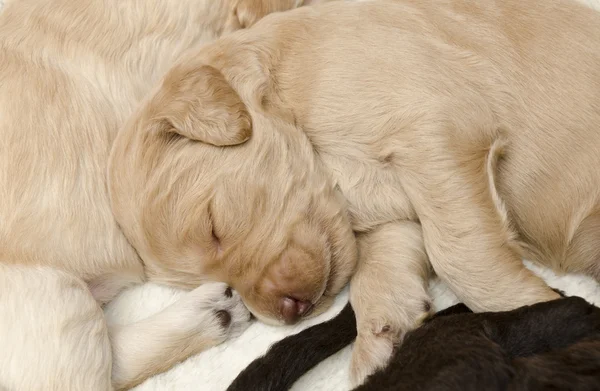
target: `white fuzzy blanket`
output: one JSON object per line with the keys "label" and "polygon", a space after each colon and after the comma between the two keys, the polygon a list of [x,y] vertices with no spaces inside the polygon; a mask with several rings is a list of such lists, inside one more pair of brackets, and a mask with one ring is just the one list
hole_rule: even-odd
{"label": "white fuzzy blanket", "polygon": [[[332,317],[339,312],[347,301],[347,290],[344,290],[328,312],[303,324],[289,327],[276,327],[255,323],[239,337],[189,359],[167,372],[154,377],[134,389],[136,391],[193,391],[224,391],[238,373],[254,359],[264,353],[272,343],[288,335],[296,333],[304,328]],[[151,284],[147,284],[122,293],[105,311],[110,320],[116,320],[121,323],[127,323],[142,319],[158,311],[174,301],[182,292]],[[349,390],[348,371],[351,347],[348,347],[323,362],[298,381],[292,391],[342,391]],[[600,285],[589,277],[575,275],[557,276],[551,271],[526,263],[533,270],[540,275],[552,286],[562,290],[568,294],[580,296],[600,306]],[[435,280],[430,283],[430,289],[434,298],[434,306],[437,311],[458,302],[455,295],[441,282]]]}
{"label": "white fuzzy blanket", "polygon": [[[306,327],[323,321],[338,313],[347,301],[347,289],[340,295],[332,308],[325,314],[308,322],[291,327],[276,327],[255,323],[240,337],[189,359],[166,372],[148,380],[134,389],[137,391],[193,391],[223,391],[243,368],[255,358],[264,353],[272,343],[288,335],[296,333]],[[147,284],[126,291],[106,308],[106,314],[109,320],[125,324],[139,320],[157,312],[177,299],[183,292],[151,284]],[[293,390],[326,391],[341,391],[348,390],[348,370],[351,348],[347,347],[312,370],[295,385]],[[585,276],[570,275],[559,277],[550,271],[528,264],[535,272],[539,274],[552,286],[563,290],[570,295],[578,295],[600,306],[600,285]],[[441,309],[456,303],[456,297],[445,285],[437,281],[432,281],[431,288],[436,309]],[[600,11],[600,0],[579,0],[581,1]],[[7,0],[0,0],[0,10],[4,4]]]}

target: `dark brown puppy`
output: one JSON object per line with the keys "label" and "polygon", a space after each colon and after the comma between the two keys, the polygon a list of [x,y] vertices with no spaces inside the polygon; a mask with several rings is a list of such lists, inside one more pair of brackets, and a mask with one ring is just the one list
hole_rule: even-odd
{"label": "dark brown puppy", "polygon": [[600,309],[577,297],[572,297],[521,308],[508,312],[474,314],[462,304],[439,313],[421,327],[410,333],[385,370],[371,376],[357,391],[383,390],[542,390],[551,385],[553,390],[600,390]]}
{"label": "dark brown puppy", "polygon": [[266,391],[287,390],[305,373],[325,359],[349,344],[356,338],[357,334],[355,315],[349,303],[337,316],[326,322],[316,325],[284,339],[272,345],[265,355],[255,360],[243,370],[228,388],[227,391],[245,391],[249,390]]}
{"label": "dark brown puppy", "polygon": [[[473,313],[461,303],[437,313],[420,327],[408,334],[386,369],[372,375],[355,391],[478,390],[600,390],[600,309],[577,297],[571,297],[504,312],[492,313]],[[228,391],[245,390],[276,391],[289,389],[295,380],[319,362],[316,358],[329,356],[343,347],[342,341],[349,343],[354,339],[356,328],[349,304],[338,317],[278,342],[263,357],[256,360],[242,372],[230,387]],[[303,351],[310,351],[311,355],[303,355]]]}

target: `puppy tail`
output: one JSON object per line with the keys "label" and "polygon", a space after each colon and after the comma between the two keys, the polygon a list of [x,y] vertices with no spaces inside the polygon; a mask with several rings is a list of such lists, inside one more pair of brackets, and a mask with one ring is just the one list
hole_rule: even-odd
{"label": "puppy tail", "polygon": [[514,242],[517,240],[516,230],[512,227],[507,209],[503,200],[498,192],[496,184],[496,176],[498,172],[498,164],[504,153],[506,142],[504,138],[500,136],[494,140],[487,154],[485,171],[488,182],[488,187],[495,207],[499,215],[508,238],[509,243]]}
{"label": "puppy tail", "polygon": [[306,329],[297,334],[287,337],[271,346],[265,355],[255,360],[241,372],[228,388],[227,391],[281,391],[290,389],[295,382],[303,375],[319,363],[353,342],[357,334],[355,314],[349,302],[336,317],[328,321]]}

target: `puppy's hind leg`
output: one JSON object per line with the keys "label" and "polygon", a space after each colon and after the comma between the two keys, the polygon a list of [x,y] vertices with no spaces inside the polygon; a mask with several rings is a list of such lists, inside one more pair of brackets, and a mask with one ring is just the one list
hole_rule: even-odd
{"label": "puppy's hind leg", "polygon": [[149,377],[164,371],[193,355],[223,342],[229,337],[238,335],[250,324],[251,315],[242,302],[239,294],[222,283],[210,283],[201,286],[186,294],[173,304],[160,312],[144,320],[128,325],[116,325],[110,327],[110,337],[113,348],[113,384],[118,389],[127,389],[139,384]]}
{"label": "puppy's hind leg", "polygon": [[504,311],[542,301],[548,301],[561,297],[541,279],[525,268],[504,208],[492,183],[495,155],[501,153],[502,133],[491,110],[487,110],[480,100],[467,96],[453,98],[453,102],[444,101],[444,111],[407,134],[402,147],[404,187],[418,215],[422,228],[425,245],[429,259],[434,270],[469,308],[476,312],[487,311]]}
{"label": "puppy's hind leg", "polygon": [[0,390],[45,390],[52,391],[111,390],[111,351],[108,332],[102,311],[82,280],[60,271],[45,267],[30,267],[0,264]]}
{"label": "puppy's hind leg", "polygon": [[358,335],[352,352],[351,369],[351,383],[355,386],[362,383],[368,375],[386,366],[393,353],[394,345],[400,343],[405,333],[417,327],[430,313],[432,306],[427,286],[430,269],[424,247],[420,225],[414,222],[404,221],[384,225],[371,232],[359,235],[358,239],[360,259],[358,269],[350,284],[350,300],[356,314]]}
{"label": "puppy's hind leg", "polygon": [[563,270],[570,272],[580,272],[585,273],[593,277],[600,282],[600,205],[597,205],[597,211],[587,216],[579,225],[572,236],[568,247],[565,261],[560,265]]}

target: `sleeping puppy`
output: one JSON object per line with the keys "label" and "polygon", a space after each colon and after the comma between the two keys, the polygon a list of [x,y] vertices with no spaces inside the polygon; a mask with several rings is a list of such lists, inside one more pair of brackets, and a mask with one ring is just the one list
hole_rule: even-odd
{"label": "sleeping puppy", "polygon": [[[407,334],[403,343],[394,354],[388,366],[372,375],[355,391],[446,390],[511,390],[516,391],[548,389],[575,390],[596,390],[600,388],[600,310],[577,296],[533,305],[506,312],[474,314],[462,303],[439,312],[425,321],[423,325]],[[351,307],[349,303],[338,316],[328,322],[312,327],[273,345],[265,355],[251,363],[234,381],[228,390],[282,391],[289,389],[298,378],[324,358],[336,352],[355,338],[356,330]],[[288,352],[311,352],[308,356]]]}
{"label": "sleeping puppy", "polygon": [[537,390],[551,388],[563,390],[597,390],[600,386],[600,309],[577,297],[572,297],[521,308],[508,312],[472,314],[464,305],[454,306],[412,332],[406,339],[386,369],[371,376],[355,391],[382,390]]}
{"label": "sleeping puppy", "polygon": [[358,387],[355,391],[384,390],[540,390],[549,387],[562,390],[597,390],[600,386],[600,310],[577,296],[520,308],[509,312],[471,314],[465,305],[454,306],[412,332],[392,359],[388,368],[369,377],[364,385]]}
{"label": "sleeping puppy", "polygon": [[[21,0],[7,2],[0,15],[0,300],[2,348],[0,355],[0,388],[11,390],[95,390],[130,387],[195,353],[219,343],[243,330],[251,319],[238,294],[222,283],[204,284],[160,314],[130,326],[116,325],[107,330],[98,303],[108,302],[124,287],[149,279],[190,289],[214,280],[210,274],[161,274],[157,267],[148,266],[138,250],[129,243],[113,216],[107,189],[106,169],[111,146],[121,126],[166,71],[185,51],[224,34],[249,26],[268,13],[296,8],[303,0],[119,0]],[[169,202],[168,192],[174,185],[167,176],[162,178],[154,202]],[[183,207],[173,219],[184,221],[192,216]],[[177,259],[165,259],[176,269]]]}
{"label": "sleeping puppy", "polygon": [[[474,311],[500,311],[558,298],[557,294],[522,265],[522,257],[545,264],[561,272],[583,272],[600,279],[600,78],[600,14],[569,0],[496,0],[470,1],[401,0],[352,3],[338,2],[268,16],[250,30],[235,33],[182,59],[118,135],[110,157],[109,189],[116,219],[154,277],[167,282],[202,275],[225,281],[237,289],[250,310],[265,321],[291,323],[322,310],[354,271],[358,253],[360,257],[350,294],[359,326],[351,372],[355,384],[387,362],[395,345],[428,314],[431,307],[425,283],[433,271]],[[390,270],[380,259],[393,259],[399,266]]]}

